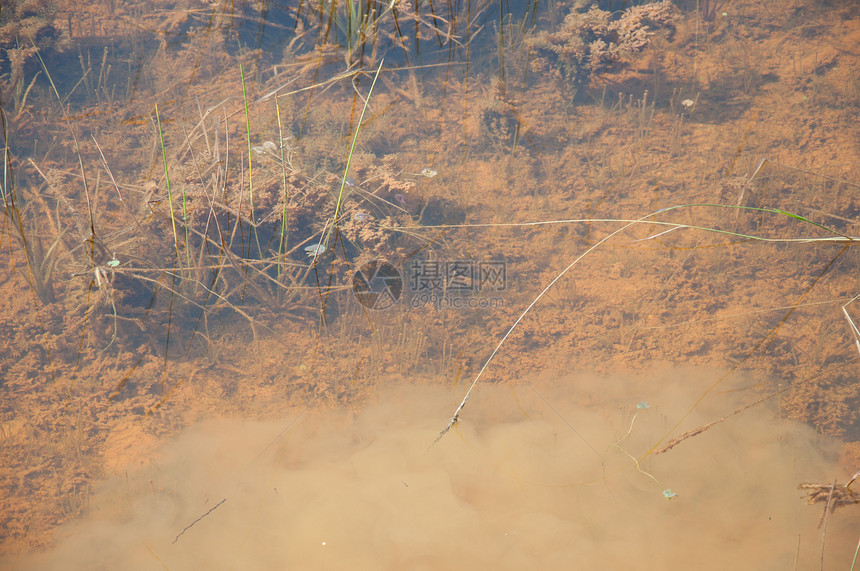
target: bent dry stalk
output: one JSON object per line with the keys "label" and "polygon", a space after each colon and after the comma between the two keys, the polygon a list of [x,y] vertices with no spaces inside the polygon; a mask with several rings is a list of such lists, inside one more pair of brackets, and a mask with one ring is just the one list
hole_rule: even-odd
{"label": "bent dry stalk", "polygon": [[[578,256],[552,280],[541,291],[523,311],[507,331],[495,347],[478,372],[459,405],[446,426],[441,430],[431,445],[439,442],[458,421],[461,413],[484,372],[512,333],[543,296],[565,275],[585,257],[614,237],[639,224],[648,224],[668,226],[672,229],[691,229],[720,234],[724,234],[749,240],[776,243],[800,243],[823,242],[852,243],[860,241],[860,237],[848,236],[800,215],[777,208],[767,208],[703,203],[678,205],[661,209],[634,220],[608,219],[582,219],[558,221],[546,221],[527,223],[450,225],[429,226],[424,228],[447,228],[517,226],[531,226],[560,223],[583,222],[609,222],[624,223],[621,227],[601,239]],[[735,209],[770,213],[800,221],[829,232],[834,236],[811,238],[769,238],[744,234],[716,228],[651,220],[655,216],[667,212],[684,209],[692,209],[701,207]],[[640,462],[655,452],[658,447],[696,408],[705,396],[713,390],[725,377],[710,387],[705,392],[681,418],[647,453],[637,460]],[[658,234],[645,239],[655,238]],[[399,229],[393,226],[392,230]]]}

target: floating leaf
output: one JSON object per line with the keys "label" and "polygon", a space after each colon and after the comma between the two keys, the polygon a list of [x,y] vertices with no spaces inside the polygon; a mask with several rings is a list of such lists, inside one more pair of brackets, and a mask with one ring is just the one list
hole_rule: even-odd
{"label": "floating leaf", "polygon": [[318,256],[322,254],[326,251],[326,247],[322,242],[317,244],[313,244],[305,246],[304,250],[309,257],[314,257]]}
{"label": "floating leaf", "polygon": [[278,152],[278,147],[274,142],[270,141],[266,141],[261,145],[252,147],[251,150],[255,153],[259,155],[266,154],[267,152],[274,153]]}

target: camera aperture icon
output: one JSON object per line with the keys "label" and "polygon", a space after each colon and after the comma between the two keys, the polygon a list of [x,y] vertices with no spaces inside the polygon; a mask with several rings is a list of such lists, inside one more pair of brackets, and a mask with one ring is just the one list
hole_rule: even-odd
{"label": "camera aperture icon", "polygon": [[352,279],[354,292],[358,301],[365,307],[372,310],[382,310],[390,308],[398,302],[403,292],[403,279],[399,270],[394,266],[383,260],[374,260],[363,265],[355,272]]}

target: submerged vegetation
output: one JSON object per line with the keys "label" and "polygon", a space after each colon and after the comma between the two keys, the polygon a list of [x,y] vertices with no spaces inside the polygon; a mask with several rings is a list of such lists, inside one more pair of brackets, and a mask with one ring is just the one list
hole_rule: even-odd
{"label": "submerged vegetation", "polygon": [[546,30],[530,35],[525,44],[536,52],[531,64],[535,71],[557,75],[564,79],[580,84],[587,82],[591,75],[601,73],[634,59],[652,44],[652,36],[660,33],[670,42],[676,30],[676,23],[680,16],[679,11],[670,0],[656,2],[613,12],[599,8],[597,4],[582,2],[576,3],[556,31]]}
{"label": "submerged vegetation", "polygon": [[[824,40],[816,23],[842,18],[846,38],[859,20],[847,10],[790,0],[781,13],[758,2],[431,2],[413,4],[386,0],[206,4],[190,10],[170,2],[89,7],[89,22],[71,2],[4,3],[0,16],[0,118],[2,122],[2,325],[9,344],[0,359],[4,459],[10,468],[0,481],[16,507],[1,514],[9,551],[46,543],[56,525],[87,511],[87,491],[127,433],[167,434],[198,418],[215,414],[275,415],[287,404],[358,406],[388,377],[424,379],[456,390],[459,409],[439,412],[442,433],[468,417],[467,399],[478,381],[520,383],[528,372],[645,367],[658,361],[722,368],[729,372],[699,394],[714,397],[742,371],[756,382],[732,389],[765,406],[849,443],[860,442],[858,367],[860,194],[853,122],[858,89],[849,54]],[[399,270],[404,297],[383,312],[367,308],[353,293],[355,271],[383,260]],[[672,433],[638,451],[621,447],[639,473],[656,451],[705,431],[683,429],[674,417]],[[478,287],[491,264],[505,281],[492,298]],[[55,485],[28,516],[29,497],[48,480]],[[388,285],[394,276],[373,274],[362,286]],[[843,464],[860,461],[846,443]],[[441,309],[454,296],[466,305]],[[807,22],[791,15],[808,7]]]}

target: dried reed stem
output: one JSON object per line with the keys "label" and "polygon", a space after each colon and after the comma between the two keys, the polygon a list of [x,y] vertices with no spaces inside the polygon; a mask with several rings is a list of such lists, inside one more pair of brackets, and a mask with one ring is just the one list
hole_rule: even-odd
{"label": "dried reed stem", "polygon": [[789,389],[779,389],[779,390],[754,402],[744,406],[721,418],[686,432],[671,440],[664,446],[656,450],[654,454],[660,454],[668,451],[685,440],[698,435],[708,430],[713,426],[722,422],[733,416],[776,396]]}
{"label": "dried reed stem", "polygon": [[837,484],[837,480],[834,480],[830,488],[830,492],[829,492],[823,515],[822,516],[823,520],[819,523],[819,527],[822,527],[820,566],[821,571],[824,569],[824,563],[825,545],[827,521],[830,510],[831,501]]}

